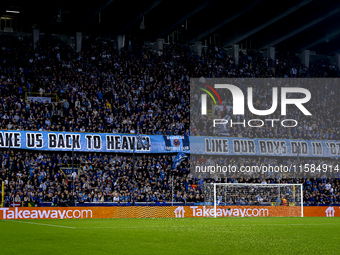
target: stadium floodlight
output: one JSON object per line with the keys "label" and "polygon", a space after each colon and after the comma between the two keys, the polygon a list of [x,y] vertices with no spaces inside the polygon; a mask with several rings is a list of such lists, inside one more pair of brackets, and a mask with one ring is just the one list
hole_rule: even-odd
{"label": "stadium floodlight", "polygon": [[[293,217],[303,217],[303,184],[274,184],[260,183],[256,184],[252,183],[215,183],[206,185],[204,192],[206,204],[210,211],[209,216],[212,217],[235,216],[234,213],[239,213],[241,217],[261,217],[270,216]],[[256,213],[253,213],[255,209]]]}
{"label": "stadium floodlight", "polygon": [[14,13],[19,14],[20,12],[21,11],[10,10],[6,10],[7,13]]}

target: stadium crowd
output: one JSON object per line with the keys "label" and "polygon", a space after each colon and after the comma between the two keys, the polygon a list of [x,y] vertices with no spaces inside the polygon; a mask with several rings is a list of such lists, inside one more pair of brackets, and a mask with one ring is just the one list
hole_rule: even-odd
{"label": "stadium crowd", "polygon": [[[163,51],[154,52],[146,47],[132,42],[118,52],[108,40],[84,40],[82,51],[78,53],[68,45],[57,40],[41,39],[34,50],[29,38],[0,35],[0,50],[0,130],[18,130],[129,133],[164,135],[202,135],[209,134],[209,130],[190,130],[190,114],[189,77],[339,77],[339,72],[332,64],[322,61],[315,62],[308,68],[304,67],[297,56],[284,52],[279,52],[274,60],[266,58],[258,51],[248,50],[246,54],[240,53],[238,64],[218,47],[212,47],[202,53],[202,57],[193,54],[187,45],[173,44],[167,45]],[[146,156],[139,157],[132,177],[132,156],[91,154],[76,155],[75,164],[81,166],[78,175],[65,176],[60,167],[70,164],[70,155],[59,153],[51,155],[42,153],[16,152],[15,156],[9,157],[8,151],[2,151],[0,177],[5,183],[5,203],[21,202],[25,205],[32,203],[38,205],[45,201],[55,204],[64,204],[68,201],[88,202],[107,201],[119,202],[132,201],[132,197],[138,202],[160,202],[173,200],[179,202],[204,202],[202,187],[205,181],[189,178],[189,160],[184,161],[178,169],[172,171],[172,155]],[[314,91],[319,100],[314,102],[315,117],[320,117],[323,121],[319,122],[311,118],[304,119],[297,112],[294,117],[302,119],[301,125],[295,129],[244,129],[239,127],[230,129],[230,136],[241,137],[268,137],[335,140],[340,138],[337,98],[331,93],[337,87]],[[339,180],[317,178],[313,180],[304,179],[305,201],[311,204],[339,202]],[[259,106],[264,103],[263,97],[271,97],[270,92],[263,89],[256,91],[255,97]],[[258,180],[242,179],[228,181],[260,182]],[[174,197],[171,198],[173,176]],[[240,159],[234,159],[236,164],[241,164]],[[217,113],[224,117],[227,112]],[[293,183],[300,180],[285,180]],[[46,97],[54,98],[50,102]]]}
{"label": "stadium crowd", "polygon": [[[36,50],[33,50],[28,41],[5,37],[0,57],[2,63],[0,79],[1,102],[0,115],[2,129],[14,129],[48,131],[108,132],[113,133],[135,133],[137,128],[144,134],[183,134],[188,131],[189,125],[189,74],[183,70],[183,66],[188,66],[185,53],[179,49],[174,51],[164,52],[163,57],[152,58],[150,52],[142,46],[130,51],[123,49],[120,56],[113,46],[105,42],[92,42],[84,43],[83,51],[78,54],[65,44],[55,41],[41,40]],[[32,100],[25,96],[26,91],[30,95],[45,97],[55,94],[62,100],[55,102],[40,102]]]}
{"label": "stadium crowd", "polygon": [[[314,62],[310,68],[305,68],[296,56],[278,52],[276,60],[264,58],[259,52],[250,50],[245,54],[240,54],[239,62],[237,66],[232,58],[216,48],[203,53],[201,58],[193,54],[186,45],[173,44],[156,53],[144,46],[136,45],[124,47],[120,53],[107,41],[85,41],[81,52],[77,53],[68,45],[57,40],[41,39],[35,51],[27,38],[19,38],[1,35],[0,70],[0,126],[2,130],[19,130],[98,132],[121,133],[135,133],[138,129],[142,134],[177,135],[189,134],[189,77],[338,77],[338,72],[332,64]],[[339,139],[339,120],[336,116],[338,109],[336,88],[332,86],[323,90],[314,87],[313,96],[317,96],[312,105],[313,117],[304,119],[299,111],[294,112],[293,117],[301,120],[298,127],[292,129],[279,127],[273,131],[266,127],[255,129],[236,127],[230,129],[230,136],[299,138],[304,139]],[[263,106],[267,101],[271,101],[271,90],[265,86],[255,92],[255,105]],[[211,132],[202,130],[191,130],[197,135],[203,135]],[[45,97],[54,97],[56,95],[62,100],[46,101]],[[217,113],[217,115],[224,116],[230,112]],[[40,95],[42,102],[37,101]],[[247,120],[252,116],[246,116]]]}
{"label": "stadium crowd", "polygon": [[[87,202],[145,202],[156,204],[164,202],[171,202],[198,203],[208,201],[205,191],[205,185],[216,182],[225,182],[225,178],[218,177],[202,179],[190,173],[190,163],[188,159],[184,161],[176,169],[172,169],[173,158],[169,155],[149,156],[144,155],[137,158],[134,169],[132,156],[93,153],[79,154],[74,154],[74,163],[77,167],[78,171],[68,175],[63,173],[63,167],[70,168],[72,158],[65,153],[48,154],[39,152],[17,152],[13,158],[9,158],[8,151],[2,151],[1,160],[0,180],[4,180],[5,188],[5,204],[21,203],[25,206],[32,203],[38,206],[45,202],[51,202],[55,205],[65,205],[71,201],[80,203]],[[340,174],[335,178],[330,178],[316,174],[314,178],[296,178],[271,176],[264,178],[255,178],[251,175],[243,175],[237,178],[229,177],[226,182],[236,183],[304,183],[304,202],[312,205],[321,204],[335,204],[340,203]],[[276,165],[294,163],[302,164],[306,163],[323,164],[336,164],[336,160],[314,160],[303,158],[298,160],[242,157],[231,157],[223,160],[217,159],[220,164],[231,164],[237,166],[268,164]],[[197,159],[202,164],[211,164],[210,159],[202,161]],[[254,203],[259,202],[260,198],[248,202]],[[238,203],[235,199],[232,203]],[[196,164],[195,159],[192,163]]]}

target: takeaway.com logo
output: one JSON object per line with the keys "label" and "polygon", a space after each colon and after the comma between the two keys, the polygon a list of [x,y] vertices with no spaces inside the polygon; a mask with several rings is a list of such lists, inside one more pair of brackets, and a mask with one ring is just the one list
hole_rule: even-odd
{"label": "takeaway.com logo", "polygon": [[[83,218],[92,218],[92,210],[75,210],[45,209],[27,210],[21,209],[16,207],[15,209],[5,208],[0,208],[0,219],[6,220],[4,219],[62,219]],[[2,216],[1,214],[2,211]]]}
{"label": "takeaway.com logo", "polygon": [[[268,209],[254,208],[243,208],[245,209],[237,208],[217,208],[216,211],[216,216],[219,217],[264,217],[269,216],[269,212]],[[212,209],[205,207],[204,205],[202,209],[197,206],[190,206],[191,210],[192,208],[192,213],[193,217],[214,217],[215,215],[215,211],[212,207]]]}

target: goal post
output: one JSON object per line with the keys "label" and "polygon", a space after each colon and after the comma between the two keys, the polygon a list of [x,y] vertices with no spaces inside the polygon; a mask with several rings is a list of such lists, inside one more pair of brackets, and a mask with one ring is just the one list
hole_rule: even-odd
{"label": "goal post", "polygon": [[2,180],[1,187],[1,200],[0,207],[4,207],[4,183]]}
{"label": "goal post", "polygon": [[207,189],[212,189],[211,191],[205,192],[206,201],[206,205],[213,209],[213,217],[231,217],[233,216],[248,217],[303,217],[303,184],[265,184],[261,183],[256,184],[252,183],[214,183]]}

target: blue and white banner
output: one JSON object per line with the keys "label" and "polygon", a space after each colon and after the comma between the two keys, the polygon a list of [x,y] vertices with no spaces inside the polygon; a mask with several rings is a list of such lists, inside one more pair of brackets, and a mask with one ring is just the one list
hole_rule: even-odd
{"label": "blue and white banner", "polygon": [[340,157],[340,141],[308,140],[298,140],[276,139],[261,139],[239,138],[215,137],[198,137],[190,136],[190,153],[195,154],[226,155],[237,155],[260,156],[272,156],[315,157]]}
{"label": "blue and white banner", "polygon": [[51,104],[52,100],[51,101],[51,97],[28,97],[27,98],[31,100],[29,101],[35,102],[44,103],[48,102],[47,103]]}
{"label": "blue and white banner", "polygon": [[61,168],[61,171],[67,176],[72,175],[73,171],[74,173],[75,171],[78,176],[78,169],[77,168],[71,169],[73,168]]}
{"label": "blue and white banner", "polygon": [[0,148],[49,151],[53,150],[58,151],[72,151],[72,140],[74,145],[74,151],[95,152],[133,153],[133,144],[135,144],[135,153],[177,153],[182,152],[194,154],[229,155],[270,156],[332,157],[340,157],[340,141],[302,140],[272,139],[229,138],[225,137],[200,137],[172,136],[142,135],[142,143],[134,142],[137,136],[129,134],[95,133],[86,133],[22,131],[0,131]]}
{"label": "blue and white banner", "polygon": [[179,136],[181,135],[169,136],[165,135],[163,137],[165,145],[165,149],[169,152],[169,151],[174,152],[188,151],[189,149],[189,136]]}
{"label": "blue and white banner", "polygon": [[[36,131],[0,131],[0,148],[5,148],[49,151],[53,150],[58,151],[72,151],[72,142],[74,146],[74,151],[91,152],[105,152],[128,153],[132,153],[134,150],[133,146],[135,145],[135,153],[171,153],[185,151],[189,151],[189,139],[186,135],[185,139],[180,136],[168,136],[169,144],[166,145],[163,136],[149,135],[143,135],[139,137],[129,134],[95,133],[54,132]],[[141,138],[141,142],[135,142],[136,138]]]}
{"label": "blue and white banner", "polygon": [[173,162],[172,169],[176,169],[184,159],[188,157],[188,156],[184,153],[181,152],[177,154]]}

